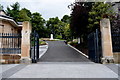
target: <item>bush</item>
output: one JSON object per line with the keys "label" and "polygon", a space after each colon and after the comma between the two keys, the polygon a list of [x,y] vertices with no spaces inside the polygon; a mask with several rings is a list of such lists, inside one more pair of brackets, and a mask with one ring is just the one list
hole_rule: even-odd
{"label": "bush", "polygon": [[78,42],[76,41],[70,41],[67,43],[75,47],[77,44],[78,46]]}
{"label": "bush", "polygon": [[62,39],[62,36],[60,35],[56,35],[56,39]]}
{"label": "bush", "polygon": [[47,45],[45,41],[39,41],[39,45]]}

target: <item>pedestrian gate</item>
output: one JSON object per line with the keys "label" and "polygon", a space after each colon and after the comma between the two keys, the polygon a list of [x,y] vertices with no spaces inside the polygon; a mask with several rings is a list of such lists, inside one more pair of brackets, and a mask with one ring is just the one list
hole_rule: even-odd
{"label": "pedestrian gate", "polygon": [[100,63],[101,62],[100,59],[102,57],[102,53],[101,40],[101,34],[99,30],[100,29],[96,29],[96,31],[89,34],[88,37],[88,54],[89,52],[88,56],[89,54],[89,59],[97,63]]}
{"label": "pedestrian gate", "polygon": [[32,34],[31,32],[31,47],[30,56],[32,60],[32,63],[36,63],[39,59],[39,36],[37,32],[35,30]]}

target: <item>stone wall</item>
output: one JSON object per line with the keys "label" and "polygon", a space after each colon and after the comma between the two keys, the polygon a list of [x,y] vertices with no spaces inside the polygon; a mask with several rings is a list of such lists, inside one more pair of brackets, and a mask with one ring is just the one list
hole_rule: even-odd
{"label": "stone wall", "polygon": [[8,22],[10,21],[2,21],[2,25],[4,26],[1,26],[0,31],[2,31],[2,33],[17,33],[18,31],[18,29],[13,26],[13,25]]}
{"label": "stone wall", "polygon": [[21,56],[17,54],[3,54],[5,55],[1,54],[0,55],[0,63],[5,64],[16,64],[20,63],[20,60]]}
{"label": "stone wall", "polygon": [[113,54],[115,64],[116,63],[120,63],[120,52],[116,52],[114,53]]}

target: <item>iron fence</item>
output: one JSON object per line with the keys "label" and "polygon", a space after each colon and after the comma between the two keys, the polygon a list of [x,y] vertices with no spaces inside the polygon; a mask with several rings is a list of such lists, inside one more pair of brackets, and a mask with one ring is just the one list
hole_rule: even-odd
{"label": "iron fence", "polygon": [[111,28],[112,42],[113,52],[120,52],[120,17],[118,16],[117,20],[115,20],[111,22],[112,24]]}
{"label": "iron fence", "polygon": [[120,34],[114,34],[116,33],[112,34],[112,40],[113,52],[120,52]]}
{"label": "iron fence", "polygon": [[21,52],[21,35],[20,34],[12,33],[0,33],[0,53],[5,54],[20,54]]}

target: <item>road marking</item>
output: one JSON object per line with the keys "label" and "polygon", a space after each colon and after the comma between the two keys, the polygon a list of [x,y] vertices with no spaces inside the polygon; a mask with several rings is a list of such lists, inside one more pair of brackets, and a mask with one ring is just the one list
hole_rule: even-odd
{"label": "road marking", "polygon": [[[46,42],[47,45],[44,46],[47,47],[43,50],[40,51],[44,51],[39,55],[39,59],[45,54],[48,49],[48,43]],[[42,45],[42,47],[43,47],[43,46]],[[40,49],[40,48],[39,47],[39,49]]]}

